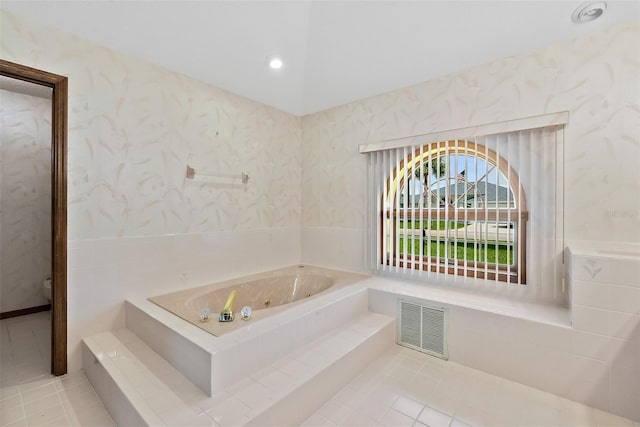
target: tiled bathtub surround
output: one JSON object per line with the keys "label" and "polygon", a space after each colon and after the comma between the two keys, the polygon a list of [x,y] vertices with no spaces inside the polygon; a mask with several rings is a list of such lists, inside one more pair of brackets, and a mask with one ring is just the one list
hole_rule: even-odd
{"label": "tiled bathtub surround", "polygon": [[[431,286],[420,285],[380,278],[372,278],[360,283],[358,293],[345,299],[342,308],[334,307],[331,312],[323,312],[321,296],[316,304],[321,304],[301,321],[288,322],[294,318],[288,312],[265,323],[256,323],[247,335],[230,335],[221,337],[229,340],[230,347],[211,349],[219,352],[220,358],[211,365],[211,372],[220,384],[232,383],[261,364],[258,360],[251,361],[245,356],[258,353],[268,358],[277,349],[291,351],[300,344],[292,344],[291,337],[308,337],[315,334],[308,326],[318,327],[324,323],[312,320],[319,318],[345,324],[350,313],[367,310],[362,304],[368,305],[369,311],[381,313],[396,319],[399,296],[433,305],[446,307],[449,311],[448,346],[451,361],[606,411],[637,420],[637,405],[631,405],[638,395],[635,388],[634,365],[637,361],[638,342],[589,333],[571,327],[571,311],[566,308],[527,303]],[[127,308],[129,326],[155,350],[181,348],[181,359],[189,359],[192,369],[195,365],[187,344],[206,340],[206,334],[196,328],[187,329],[182,319],[167,320],[167,313],[145,300],[144,316],[133,304]],[[195,383],[203,374],[188,369],[182,372]],[[167,334],[171,329],[184,337]],[[194,349],[206,347],[205,341]],[[616,362],[611,362],[611,355],[616,355]],[[164,318],[164,326],[156,321]],[[151,323],[148,317],[158,317]]]}
{"label": "tiled bathtub surround", "polygon": [[572,325],[575,330],[574,351],[580,355],[579,363],[590,370],[592,381],[591,388],[601,405],[608,403],[610,411],[640,421],[640,244],[616,245],[592,242],[570,245],[568,252],[570,260],[569,279],[572,303]]}
{"label": "tiled bathtub surround", "polygon": [[[263,362],[258,370],[252,373],[248,372],[240,379],[226,383],[224,388],[210,397],[195,386],[128,330],[101,333],[83,340],[86,347],[83,356],[85,369],[119,425],[222,426],[252,425],[262,427],[296,426],[314,412],[320,404],[328,399],[343,385],[360,372],[363,367],[393,344],[394,319],[376,313],[361,313],[341,328],[322,335],[279,358],[275,363]],[[283,339],[293,338],[284,331]]]}
{"label": "tiled bathtub surround", "polygon": [[247,324],[240,328],[219,337],[213,337],[207,332],[170,313],[145,299],[133,299],[126,302],[126,327],[138,336],[157,353],[168,361],[195,384],[207,393],[215,393],[260,369],[335,328],[345,327],[353,319],[367,312],[367,293],[362,281],[348,286],[338,287],[299,304],[295,304],[264,319]]}
{"label": "tiled bathtub surround", "polygon": [[[216,336],[224,334],[254,323],[289,308],[294,304],[308,301],[308,299],[363,280],[369,276],[301,265],[296,265],[286,268],[189,289],[149,298],[150,301],[196,326]],[[218,318],[232,290],[236,291],[235,303],[232,308],[236,321],[226,322],[219,322]],[[252,309],[252,317],[248,320],[241,319],[240,310],[246,305]],[[203,309],[210,310],[210,321],[202,322],[200,316]]]}
{"label": "tiled bathtub surround", "polygon": [[68,344],[70,370],[79,369],[81,365],[80,339],[84,336],[88,336],[100,331],[118,329],[125,326],[125,298],[143,298],[183,288],[188,288],[298,263],[300,235],[298,227],[287,228],[201,233],[148,237],[137,237],[75,241],[69,241]]}

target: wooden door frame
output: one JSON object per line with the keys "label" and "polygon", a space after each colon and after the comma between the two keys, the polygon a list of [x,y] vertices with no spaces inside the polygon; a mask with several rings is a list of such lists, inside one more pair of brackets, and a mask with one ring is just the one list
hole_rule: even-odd
{"label": "wooden door frame", "polygon": [[52,88],[52,169],[51,173],[52,191],[52,297],[51,364],[51,371],[53,375],[62,375],[67,373],[67,114],[68,92],[68,78],[66,77],[0,59],[0,75]]}

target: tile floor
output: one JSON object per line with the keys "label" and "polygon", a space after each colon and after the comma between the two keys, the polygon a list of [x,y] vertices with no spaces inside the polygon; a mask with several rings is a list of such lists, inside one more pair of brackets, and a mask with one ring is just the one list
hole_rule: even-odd
{"label": "tile floor", "polygon": [[368,426],[411,427],[526,426],[534,427],[551,426],[602,427],[609,426],[640,427],[640,424],[575,402],[451,362],[447,362],[418,352],[394,345],[391,349],[366,368],[361,374],[348,384],[304,423],[303,427]]}
{"label": "tile floor", "polygon": [[60,377],[50,376],[50,311],[35,314],[0,320],[0,427],[43,426],[92,426],[99,427],[115,425],[90,383],[81,371]]}
{"label": "tile floor", "polygon": [[[303,427],[322,426],[374,427],[378,426],[447,427],[513,426],[640,427],[638,423],[451,362],[447,362],[398,346],[393,346],[332,398],[304,423]],[[0,321],[0,426],[115,426],[113,422],[84,374],[80,372],[57,378],[49,375],[49,312]]]}

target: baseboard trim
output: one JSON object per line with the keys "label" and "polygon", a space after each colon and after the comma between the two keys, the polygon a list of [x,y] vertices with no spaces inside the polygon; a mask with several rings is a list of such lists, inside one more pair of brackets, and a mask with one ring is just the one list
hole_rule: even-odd
{"label": "baseboard trim", "polygon": [[21,309],[5,312],[0,313],[0,320],[15,317],[46,311],[49,311],[51,308],[51,304],[44,305],[33,307]]}

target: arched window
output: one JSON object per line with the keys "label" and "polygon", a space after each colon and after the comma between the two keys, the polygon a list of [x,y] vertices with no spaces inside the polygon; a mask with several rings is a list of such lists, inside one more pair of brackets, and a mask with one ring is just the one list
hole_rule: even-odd
{"label": "arched window", "polygon": [[[557,112],[524,118],[384,140],[360,145],[359,150],[366,158],[366,179],[365,252],[366,268],[373,274],[409,279],[423,279],[438,285],[470,286],[543,301],[564,301],[566,294],[564,275],[564,126],[568,121],[568,112]],[[525,284],[506,288],[496,284]]]}
{"label": "arched window", "polygon": [[526,222],[528,218],[525,193],[517,174],[508,161],[491,148],[473,141],[454,140],[423,145],[398,157],[395,168],[389,171],[386,187],[381,190],[379,232],[381,262],[391,266],[524,284],[526,280]]}

